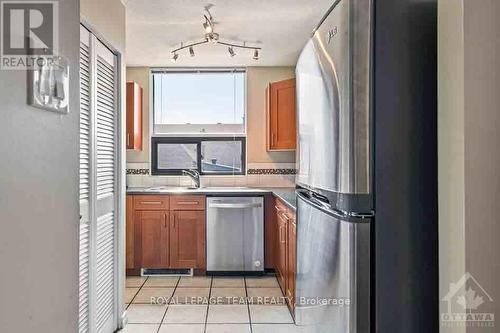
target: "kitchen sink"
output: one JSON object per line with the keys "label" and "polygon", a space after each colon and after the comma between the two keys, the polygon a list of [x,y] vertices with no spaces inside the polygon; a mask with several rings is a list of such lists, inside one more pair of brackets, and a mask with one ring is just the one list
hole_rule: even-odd
{"label": "kitchen sink", "polygon": [[257,190],[252,188],[244,187],[230,187],[232,186],[224,187],[202,187],[198,188],[192,187],[170,186],[152,186],[141,190],[144,192],[155,192],[159,193],[163,192],[174,193],[198,192],[209,193],[215,192],[219,193],[224,192],[236,192],[234,191],[240,192],[251,191],[255,192]]}
{"label": "kitchen sink", "polygon": [[148,192],[167,191],[181,192],[186,191],[192,191],[199,190],[199,188],[192,187],[166,186],[157,186],[155,187],[150,187],[145,189],[144,191]]}

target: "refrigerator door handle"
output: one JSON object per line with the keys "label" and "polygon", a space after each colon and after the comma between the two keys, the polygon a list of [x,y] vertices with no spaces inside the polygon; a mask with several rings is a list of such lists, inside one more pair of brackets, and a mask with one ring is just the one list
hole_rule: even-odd
{"label": "refrigerator door handle", "polygon": [[367,220],[371,219],[376,215],[373,211],[368,213],[352,212],[347,212],[331,208],[328,204],[322,201],[315,198],[311,195],[309,195],[309,191],[304,189],[297,189],[296,192],[298,197],[299,197],[306,202],[311,205],[324,212],[328,214],[336,217],[342,219],[350,218],[358,220]]}
{"label": "refrigerator door handle", "polygon": [[297,189],[296,192],[298,197],[299,197],[303,200],[309,204],[326,213],[334,216],[341,219],[344,218],[348,217],[348,215],[341,211],[333,209],[327,204],[321,201],[316,199],[308,194],[310,192],[309,191],[302,189]]}
{"label": "refrigerator door handle", "polygon": [[365,213],[351,212],[350,211],[349,216],[357,218],[362,218],[360,219],[367,218],[372,218],[376,215],[375,214],[373,211],[369,213]]}

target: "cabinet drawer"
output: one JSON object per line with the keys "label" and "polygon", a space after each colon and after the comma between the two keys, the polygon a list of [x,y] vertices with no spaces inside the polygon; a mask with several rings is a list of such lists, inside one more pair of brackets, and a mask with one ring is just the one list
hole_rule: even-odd
{"label": "cabinet drawer", "polygon": [[134,210],[169,210],[169,196],[161,195],[135,195],[134,198]]}
{"label": "cabinet drawer", "polygon": [[199,195],[180,195],[176,196],[170,196],[170,210],[205,210],[205,196]]}

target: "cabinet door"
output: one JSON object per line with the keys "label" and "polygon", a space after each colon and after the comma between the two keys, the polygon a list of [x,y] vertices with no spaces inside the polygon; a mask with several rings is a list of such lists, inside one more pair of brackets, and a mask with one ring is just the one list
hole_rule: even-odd
{"label": "cabinet door", "polygon": [[290,79],[273,83],[270,83],[266,94],[268,99],[267,103],[268,123],[268,131],[267,146],[268,150],[292,150],[296,149],[296,88],[295,79]]}
{"label": "cabinet door", "polygon": [[135,257],[136,267],[147,268],[165,268],[169,267],[169,217],[167,212],[163,211],[136,211],[134,216],[135,228]]}
{"label": "cabinet door", "polygon": [[292,216],[288,226],[288,235],[287,239],[288,251],[287,250],[288,257],[287,262],[288,264],[286,297],[287,297],[288,303],[293,312],[295,301],[295,287],[296,265],[296,225],[295,220]]}
{"label": "cabinet door", "polygon": [[281,287],[283,292],[286,293],[286,287],[287,265],[287,224],[286,215],[284,215],[284,212],[277,210],[277,222],[278,230],[277,235],[278,239],[277,246],[277,258],[276,263],[278,274],[278,281]]}
{"label": "cabinet door", "polygon": [[171,211],[170,224],[170,266],[173,268],[205,268],[205,211]]}
{"label": "cabinet door", "polygon": [[127,142],[127,149],[142,150],[142,105],[143,91],[141,87],[135,82],[127,82],[126,87],[126,91],[127,97],[126,101],[127,119],[127,124],[126,128],[127,136],[126,138]]}

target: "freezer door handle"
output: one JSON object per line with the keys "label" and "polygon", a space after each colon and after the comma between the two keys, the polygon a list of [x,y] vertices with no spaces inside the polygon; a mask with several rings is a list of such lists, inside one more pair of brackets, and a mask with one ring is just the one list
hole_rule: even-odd
{"label": "freezer door handle", "polygon": [[242,203],[216,203],[218,204],[211,203],[210,205],[209,203],[209,208],[214,208],[233,209],[237,209],[254,208],[258,208],[262,207],[262,204],[260,203],[240,204]]}
{"label": "freezer door handle", "polygon": [[351,212],[350,211],[349,216],[357,218],[373,218],[375,216],[374,212],[368,213],[361,213],[355,212]]}

